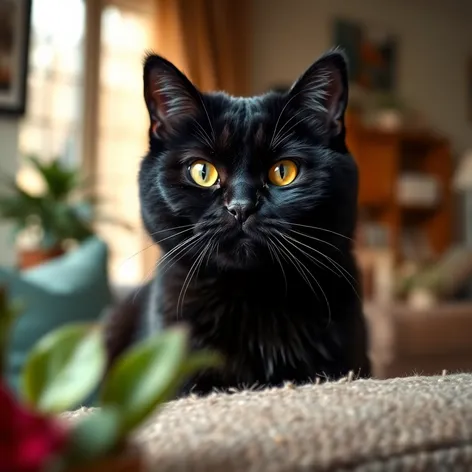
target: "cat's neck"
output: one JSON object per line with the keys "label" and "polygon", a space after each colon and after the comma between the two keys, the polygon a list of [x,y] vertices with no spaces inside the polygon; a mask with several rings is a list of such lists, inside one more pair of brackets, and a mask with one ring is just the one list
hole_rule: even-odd
{"label": "cat's neck", "polygon": [[357,297],[359,292],[354,260],[351,259],[352,264],[334,265],[325,264],[321,265],[312,261],[304,261],[293,264],[286,261],[277,261],[273,264],[249,268],[244,270],[206,267],[192,274],[191,267],[185,265],[175,266],[169,271],[156,275],[160,285],[164,291],[174,297],[183,297],[187,299],[193,299],[196,304],[205,303],[205,297],[221,303],[237,304],[251,302],[261,306],[270,300],[278,300],[282,303],[296,305],[300,302],[323,306],[327,305],[327,299],[331,301],[340,296],[350,299],[351,295]]}

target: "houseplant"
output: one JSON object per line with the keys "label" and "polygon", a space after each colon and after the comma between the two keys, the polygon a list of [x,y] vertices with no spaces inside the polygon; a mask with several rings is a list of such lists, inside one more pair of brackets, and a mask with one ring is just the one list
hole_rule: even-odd
{"label": "houseplant", "polygon": [[43,190],[38,194],[31,192],[18,183],[16,179],[10,177],[2,176],[4,190],[0,194],[0,218],[14,223],[15,235],[25,235],[33,240],[33,246],[19,249],[19,267],[23,269],[40,263],[60,255],[64,252],[65,243],[69,241],[80,243],[94,234],[93,224],[99,220],[105,220],[129,228],[127,224],[100,214],[98,205],[99,200],[92,192],[78,169],[66,167],[58,157],[49,162],[43,162],[35,156],[28,156],[27,159],[43,183]]}
{"label": "houseplant", "polygon": [[[136,345],[119,358],[102,383],[106,361],[103,334],[100,327],[86,324],[70,324],[46,335],[31,352],[24,368],[22,398],[17,400],[8,390],[0,375],[0,470],[11,472],[140,472],[143,466],[139,451],[129,446],[128,435],[151,415],[162,404],[172,398],[187,376],[201,369],[218,366],[221,360],[217,354],[207,351],[189,352],[188,333],[184,326],[170,329]],[[75,423],[60,418],[58,414],[75,408],[98,387],[98,407]],[[8,306],[4,292],[0,290],[0,333],[6,333],[18,311]],[[5,353],[6,336],[2,336],[0,353]]]}

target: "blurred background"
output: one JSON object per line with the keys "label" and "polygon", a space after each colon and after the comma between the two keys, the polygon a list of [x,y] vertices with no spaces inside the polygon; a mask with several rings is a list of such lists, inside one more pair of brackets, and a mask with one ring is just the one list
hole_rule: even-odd
{"label": "blurred background", "polygon": [[[203,91],[222,89],[237,95],[261,94],[273,88],[287,88],[326,48],[342,46],[350,58],[351,98],[347,116],[348,144],[360,168],[359,224],[356,242],[370,327],[376,376],[472,369],[472,28],[472,3],[468,0],[237,0],[0,0],[0,268],[0,282],[10,287],[15,296],[29,300],[29,313],[17,335],[18,350],[25,349],[24,337],[33,337],[67,320],[99,317],[127,290],[150,276],[158,255],[146,238],[140,224],[136,178],[139,163],[147,148],[148,120],[142,97],[142,64],[144,52],[151,49],[175,62]],[[46,313],[57,312],[56,320],[39,326],[38,306]]]}

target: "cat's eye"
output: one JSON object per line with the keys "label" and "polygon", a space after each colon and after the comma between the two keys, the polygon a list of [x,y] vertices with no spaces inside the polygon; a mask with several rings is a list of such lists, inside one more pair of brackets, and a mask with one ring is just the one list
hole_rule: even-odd
{"label": "cat's eye", "polygon": [[298,174],[298,166],[293,161],[289,160],[281,160],[275,164],[270,168],[268,176],[271,183],[277,186],[286,186],[290,184],[294,181]]}
{"label": "cat's eye", "polygon": [[203,160],[197,160],[190,165],[189,170],[190,175],[194,182],[199,185],[203,187],[211,187],[217,182],[218,178],[218,172],[215,166],[207,161]]}

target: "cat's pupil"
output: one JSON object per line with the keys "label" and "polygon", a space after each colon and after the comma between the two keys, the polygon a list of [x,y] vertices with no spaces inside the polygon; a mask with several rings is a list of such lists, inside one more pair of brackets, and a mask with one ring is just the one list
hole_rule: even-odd
{"label": "cat's pupil", "polygon": [[284,165],[280,165],[279,168],[279,173],[282,180],[284,179],[285,175],[285,167]]}
{"label": "cat's pupil", "polygon": [[202,180],[204,180],[205,182],[207,175],[207,165],[205,164],[204,163],[201,167],[201,174]]}

